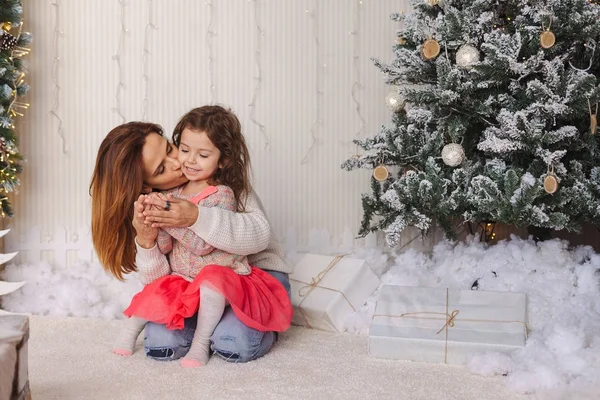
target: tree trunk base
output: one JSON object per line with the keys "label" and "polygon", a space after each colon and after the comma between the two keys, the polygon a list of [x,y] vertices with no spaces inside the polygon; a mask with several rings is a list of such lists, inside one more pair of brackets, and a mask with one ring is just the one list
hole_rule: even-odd
{"label": "tree trunk base", "polygon": [[544,241],[552,239],[552,231],[550,228],[546,228],[533,226],[529,226],[528,225],[527,230],[528,235],[531,235],[536,242],[540,241]]}

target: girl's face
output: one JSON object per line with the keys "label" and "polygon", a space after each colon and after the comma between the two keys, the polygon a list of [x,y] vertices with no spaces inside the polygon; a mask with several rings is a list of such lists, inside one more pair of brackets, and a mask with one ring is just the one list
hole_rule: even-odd
{"label": "girl's face", "polygon": [[206,133],[202,131],[192,130],[186,128],[182,131],[180,143],[178,159],[184,174],[190,181],[197,182],[206,182],[217,170],[220,166],[219,162],[221,153],[208,137]]}
{"label": "girl's face", "polygon": [[156,133],[152,133],[147,136],[142,152],[144,168],[144,192],[149,192],[153,189],[165,190],[181,185],[187,181],[181,170],[181,165],[177,159],[178,154],[178,150],[162,136]]}

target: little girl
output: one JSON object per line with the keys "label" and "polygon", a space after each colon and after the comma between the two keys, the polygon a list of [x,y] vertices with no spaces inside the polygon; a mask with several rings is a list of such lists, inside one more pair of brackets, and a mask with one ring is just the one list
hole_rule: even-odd
{"label": "little girl", "polygon": [[[198,312],[197,326],[190,350],[180,363],[186,368],[202,366],[208,362],[211,336],[223,313],[226,305],[230,304],[237,317],[248,326],[261,331],[284,331],[290,326],[293,311],[285,288],[269,274],[248,264],[247,257],[234,255],[212,247],[187,228],[167,228],[159,230],[157,245],[163,254],[168,254],[172,274],[158,279],[148,285],[133,298],[130,305],[124,313],[130,317],[112,352],[121,355],[131,355],[137,337],[148,321],[166,325],[170,329],[182,329],[185,320]],[[188,183],[170,191],[175,197],[187,199],[196,204],[226,208],[234,211],[243,212],[245,199],[250,190],[249,175],[249,154],[237,117],[231,112],[219,106],[205,106],[193,110],[184,116],[176,128],[172,139],[179,149],[178,159],[184,174],[189,179]]]}

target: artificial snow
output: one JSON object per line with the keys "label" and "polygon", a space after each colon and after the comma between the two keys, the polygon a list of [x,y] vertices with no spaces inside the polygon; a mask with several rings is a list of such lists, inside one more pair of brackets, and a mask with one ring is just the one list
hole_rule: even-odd
{"label": "artificial snow", "polygon": [[[554,393],[594,390],[600,387],[600,256],[589,247],[569,248],[568,243],[557,239],[538,243],[514,237],[491,246],[470,238],[466,243],[440,242],[429,254],[410,249],[402,253],[387,249],[369,247],[339,250],[348,243],[337,246],[326,240],[314,240],[312,246],[301,250],[319,254],[336,254],[352,252],[350,256],[365,259],[385,284],[445,287],[460,289],[523,292],[528,294],[528,326],[530,331],[526,346],[509,354],[486,353],[474,355],[467,366],[473,373],[485,376],[498,375],[505,376],[508,387],[518,393],[533,393],[552,389]],[[121,312],[142,286],[134,273],[123,283],[107,275],[98,263],[81,262],[68,268],[55,266],[44,262],[33,264],[9,264],[1,275],[2,280],[9,281],[27,280],[27,284],[17,292],[1,297],[2,309],[45,315],[114,318],[122,318]],[[347,328],[350,333],[366,335],[375,308],[378,289],[362,308],[348,317]],[[302,255],[291,243],[285,243],[289,260],[294,262]]]}
{"label": "artificial snow", "polygon": [[16,292],[0,297],[0,307],[11,312],[58,316],[77,317],[124,318],[122,312],[129,304],[133,295],[140,291],[143,286],[135,274],[131,274],[123,283],[105,273],[101,265],[96,262],[79,262],[67,268],[60,266],[55,266],[46,262],[41,262],[34,264],[8,264],[0,276],[5,281],[28,281],[25,285]]}
{"label": "artificial snow", "polygon": [[[445,241],[436,245],[430,255],[411,250],[398,254],[389,254],[393,259],[392,266],[381,278],[383,284],[441,287],[495,291],[523,292],[528,294],[528,327],[530,332],[525,347],[514,351],[508,355],[490,352],[474,355],[467,366],[473,373],[486,376],[505,375],[508,387],[519,393],[532,393],[549,389],[574,390],[580,391],[600,388],[600,255],[587,246],[570,249],[567,242],[556,239],[539,243],[514,237],[510,239],[491,246],[471,239],[466,243],[452,244]],[[349,332],[366,334],[375,308],[377,291],[356,314],[349,316],[347,324]]]}

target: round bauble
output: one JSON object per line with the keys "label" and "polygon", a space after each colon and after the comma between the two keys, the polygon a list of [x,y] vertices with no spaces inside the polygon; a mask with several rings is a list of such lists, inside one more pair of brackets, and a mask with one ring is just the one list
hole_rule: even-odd
{"label": "round bauble", "polygon": [[465,153],[463,147],[459,144],[455,143],[451,143],[444,146],[441,153],[442,159],[446,165],[453,167],[460,165],[465,159]]}
{"label": "round bauble", "polygon": [[391,90],[387,95],[385,99],[386,104],[388,108],[389,109],[394,112],[397,112],[401,110],[405,107],[405,100],[397,90]]}
{"label": "round bauble", "polygon": [[480,59],[480,54],[479,50],[472,45],[466,44],[459,48],[456,54],[456,63],[459,67],[464,69],[468,69],[472,68],[474,64],[478,63]]}

